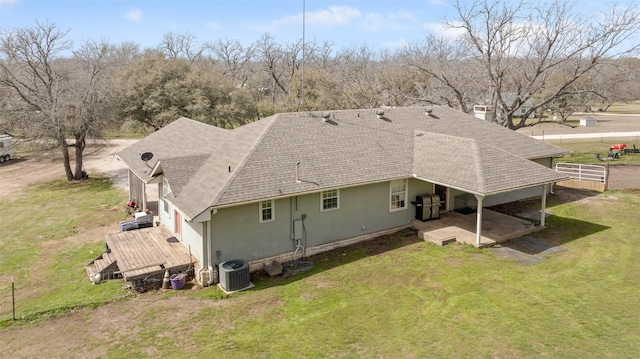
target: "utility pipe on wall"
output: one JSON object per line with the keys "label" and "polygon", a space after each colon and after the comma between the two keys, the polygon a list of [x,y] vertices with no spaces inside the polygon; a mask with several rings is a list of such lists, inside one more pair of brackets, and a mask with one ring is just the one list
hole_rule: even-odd
{"label": "utility pipe on wall", "polygon": [[[214,272],[212,263],[211,258],[212,256],[207,253],[208,262],[207,260],[207,262],[209,275],[209,279],[207,282],[207,286],[209,286],[213,284],[215,278],[214,277]],[[208,252],[212,248],[211,235],[207,235],[206,239],[207,243],[207,250]],[[213,215],[217,214],[217,210],[213,209],[211,213],[212,213],[211,219],[208,222],[210,226],[213,226]],[[209,232],[208,230],[207,233]]]}
{"label": "utility pipe on wall", "polygon": [[204,222],[202,222],[202,256],[202,260],[201,267],[198,269],[197,274],[198,281],[204,285],[202,276],[202,272],[206,269],[205,265],[207,264],[209,255],[208,254],[207,228],[207,221]]}

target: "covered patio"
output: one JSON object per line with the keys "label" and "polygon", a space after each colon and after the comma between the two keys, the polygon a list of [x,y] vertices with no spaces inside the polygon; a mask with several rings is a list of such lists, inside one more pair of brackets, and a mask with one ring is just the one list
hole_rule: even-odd
{"label": "covered patio", "polygon": [[482,211],[482,230],[479,243],[478,244],[477,227],[476,223],[477,217],[477,213],[463,214],[455,211],[451,212],[442,213],[440,219],[427,221],[414,220],[412,224],[418,231],[418,235],[427,241],[441,246],[453,242],[457,242],[469,244],[480,248],[493,246],[499,243],[521,237],[544,228],[544,227],[533,222],[504,214],[484,208]]}
{"label": "covered patio", "polygon": [[[468,243],[478,247],[485,247],[527,234],[545,226],[545,216],[541,215],[538,228],[531,222],[508,216],[485,209],[484,205],[495,196],[519,193],[526,191],[537,192],[534,197],[540,196],[541,214],[545,212],[547,195],[552,184],[567,179],[566,175],[561,174],[546,166],[527,158],[512,154],[476,139],[429,133],[417,133],[414,143],[415,149],[419,155],[414,158],[413,169],[413,178],[462,192],[475,197],[475,215],[465,215],[455,212],[444,213],[440,219],[422,225],[418,222],[414,223],[414,227],[425,231],[425,239],[441,245],[454,241]],[[450,161],[442,162],[438,158],[450,158]],[[451,148],[457,148],[455,152],[448,151]],[[551,164],[551,157],[545,157]],[[523,198],[515,194],[514,198]]]}

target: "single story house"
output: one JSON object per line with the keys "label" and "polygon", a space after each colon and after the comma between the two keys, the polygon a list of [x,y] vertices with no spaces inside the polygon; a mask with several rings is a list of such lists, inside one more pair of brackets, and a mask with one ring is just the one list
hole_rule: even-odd
{"label": "single story house", "polygon": [[435,193],[440,196],[442,212],[454,210],[459,198],[473,198],[478,208],[478,242],[482,223],[482,207],[505,203],[525,198],[542,197],[543,205],[551,184],[566,178],[551,169],[553,157],[567,153],[563,149],[486,122],[475,120],[473,116],[448,107],[418,108],[395,108],[286,113],[277,114],[231,130],[219,128],[185,118],[181,118],[116,154],[128,168],[131,196],[144,203],[147,184],[157,183],[159,221],[173,232],[200,263],[195,275],[204,285],[215,282],[215,266],[228,260],[245,259],[254,271],[275,259],[283,261],[302,251],[308,255],[332,248],[337,243],[371,238],[410,226],[416,215],[416,207],[411,201],[424,194]]}

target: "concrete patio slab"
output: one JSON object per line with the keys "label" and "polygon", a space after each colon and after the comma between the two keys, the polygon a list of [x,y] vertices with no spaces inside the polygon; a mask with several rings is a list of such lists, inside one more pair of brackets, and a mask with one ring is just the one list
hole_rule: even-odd
{"label": "concrete patio slab", "polygon": [[523,237],[512,240],[512,243],[530,250],[537,254],[548,254],[560,252],[569,250],[565,247],[554,245],[543,240],[538,239],[530,236]]}
{"label": "concrete patio slab", "polygon": [[[514,214],[518,217],[529,219],[535,221],[540,221],[541,217],[541,210],[539,209],[529,209],[529,210]],[[547,218],[552,215],[551,211],[547,210],[546,212],[545,210],[545,218]]]}
{"label": "concrete patio slab", "polygon": [[484,208],[483,213],[483,221],[481,241],[479,246],[476,243],[476,214],[463,214],[456,212],[449,212],[441,213],[440,218],[423,222],[418,220],[412,220],[412,226],[418,230],[420,236],[429,242],[439,244],[453,238],[458,242],[469,244],[480,247],[489,247],[502,242],[521,237],[544,228],[528,221]]}
{"label": "concrete patio slab", "polygon": [[532,255],[510,247],[500,247],[498,248],[492,248],[491,251],[493,254],[501,258],[512,260],[519,264],[524,265],[531,265],[539,263],[545,261],[544,258],[537,255]]}

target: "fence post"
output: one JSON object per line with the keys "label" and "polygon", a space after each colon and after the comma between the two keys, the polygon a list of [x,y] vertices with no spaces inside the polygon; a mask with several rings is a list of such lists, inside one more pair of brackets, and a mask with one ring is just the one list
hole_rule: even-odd
{"label": "fence post", "polygon": [[605,167],[605,183],[604,190],[606,191],[608,190],[609,182],[609,162],[606,162]]}
{"label": "fence post", "polygon": [[15,291],[14,282],[14,278],[13,275],[11,279],[12,297],[12,318],[14,322],[16,320],[15,311]]}

